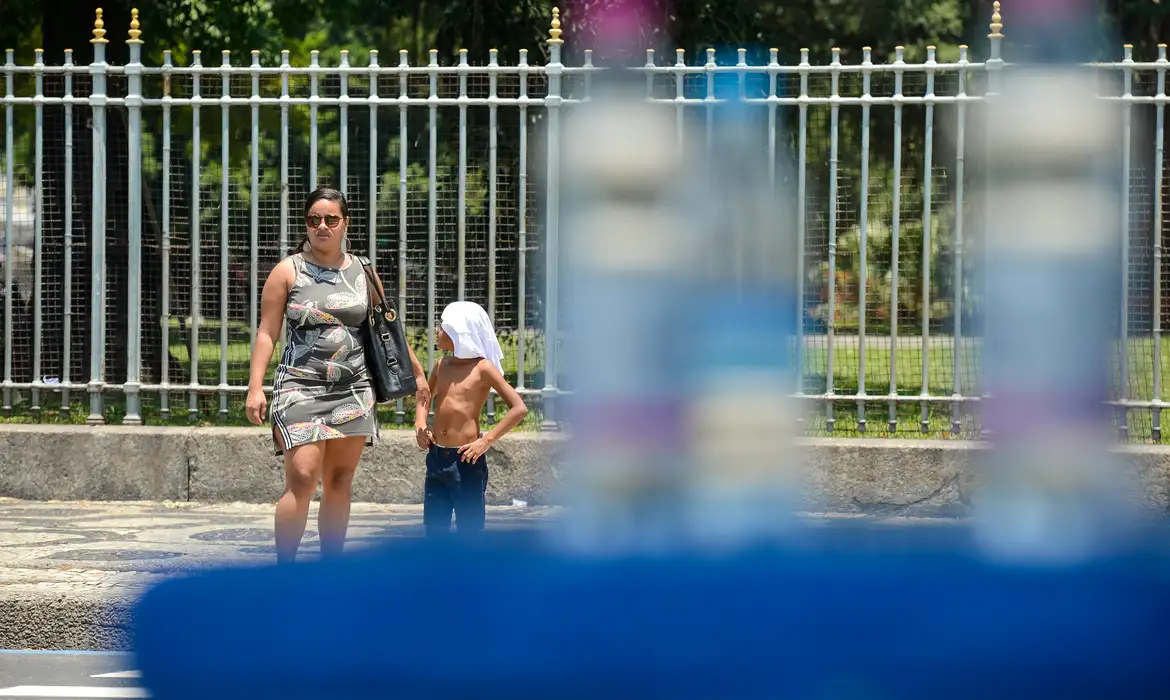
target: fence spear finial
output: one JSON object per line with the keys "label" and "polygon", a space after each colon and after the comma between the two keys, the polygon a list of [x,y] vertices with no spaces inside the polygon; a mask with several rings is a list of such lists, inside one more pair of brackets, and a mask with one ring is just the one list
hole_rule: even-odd
{"label": "fence spear finial", "polygon": [[131,20],[129,32],[130,39],[126,42],[129,44],[142,44],[140,25],[138,17],[139,11],[137,8],[131,8]]}
{"label": "fence spear finial", "polygon": [[104,22],[102,18],[103,12],[102,8],[96,8],[95,12],[96,16],[92,32],[94,37],[90,42],[92,44],[105,44],[109,41],[103,37],[107,32],[104,28]]}
{"label": "fence spear finial", "polygon": [[560,12],[558,7],[552,7],[552,18],[550,28],[550,38],[548,43],[553,44],[560,44],[564,41],[560,38],[562,33],[560,18]]}
{"label": "fence spear finial", "polygon": [[999,0],[996,0],[993,4],[993,12],[990,25],[991,33],[988,37],[998,39],[1003,38],[1001,31],[1003,27],[1000,9],[1001,5]]}

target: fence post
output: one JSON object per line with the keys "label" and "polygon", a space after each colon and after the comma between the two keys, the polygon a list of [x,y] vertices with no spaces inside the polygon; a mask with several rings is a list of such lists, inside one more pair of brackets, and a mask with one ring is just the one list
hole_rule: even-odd
{"label": "fence post", "polygon": [[[496,102],[498,98],[498,74],[493,70],[489,76],[489,137],[488,228],[488,268],[487,311],[493,327],[497,327],[496,298],[497,272],[498,160],[498,106]],[[496,409],[493,395],[489,393],[487,407],[487,417],[489,424],[496,424]],[[498,69],[498,49],[489,49],[489,68]]]}
{"label": "fence post", "polygon": [[200,350],[200,330],[202,325],[201,288],[201,185],[202,172],[201,157],[202,152],[201,129],[201,95],[202,69],[201,50],[195,48],[191,53],[191,143],[189,225],[189,261],[191,277],[188,315],[190,319],[189,328],[189,359],[188,420],[193,423],[197,421],[199,412],[199,393],[197,388],[200,384],[199,372]]}
{"label": "fence post", "polygon": [[12,213],[14,209],[14,141],[13,104],[11,99],[14,95],[14,49],[6,49],[5,76],[6,89],[5,94],[9,100],[5,106],[5,164],[4,281],[4,317],[5,321],[4,344],[3,409],[4,417],[11,417],[13,408],[13,379],[12,374],[14,343],[13,305],[12,301],[14,280],[13,271],[13,218]]}
{"label": "fence post", "polygon": [[[1124,44],[1123,49],[1123,67],[1122,140],[1122,175],[1121,240],[1122,245],[1121,258],[1120,358],[1120,388],[1119,398],[1123,403],[1130,401],[1129,342],[1130,337],[1129,322],[1130,290],[1129,274],[1130,270],[1131,194],[1133,111],[1132,102],[1128,101],[1133,95],[1134,62],[1132,44]],[[1118,425],[1119,439],[1124,443],[1129,437],[1128,410],[1123,404],[1118,411]]]}
{"label": "fence post", "polygon": [[103,407],[105,332],[106,279],[105,275],[106,121],[106,80],[107,64],[105,58],[105,32],[101,8],[97,8],[92,40],[94,55],[90,68],[92,87],[89,101],[92,111],[92,133],[91,232],[91,265],[90,380],[88,385],[90,411],[85,422],[89,425],[99,425],[105,422]]}
{"label": "fence post", "polygon": [[557,393],[557,347],[559,263],[559,195],[561,78],[563,66],[561,62],[561,48],[562,44],[559,14],[559,8],[553,7],[549,44],[549,61],[546,67],[548,79],[548,93],[545,101],[548,119],[547,144],[547,176],[546,212],[547,218],[545,248],[546,265],[544,314],[545,326],[545,350],[542,430],[555,431],[558,427],[555,415],[555,404]]}
{"label": "fence post", "polygon": [[986,63],[986,68],[988,72],[988,94],[998,94],[1000,87],[1000,72],[1003,66],[1002,51],[1002,43],[1004,36],[1001,31],[1003,27],[1000,11],[1000,2],[998,0],[993,3],[993,13],[989,27],[992,32],[988,35],[989,41],[990,56]]}
{"label": "fence post", "polygon": [[953,297],[953,324],[952,377],[953,397],[957,400],[952,403],[952,434],[959,436],[961,428],[961,404],[957,401],[962,395],[961,355],[963,344],[963,262],[966,255],[964,249],[964,181],[966,138],[966,114],[968,46],[959,45],[959,66],[957,95],[960,100],[957,105],[955,150],[956,154],[955,178],[956,182],[954,230],[954,251],[952,263]]}
{"label": "fence post", "polygon": [[171,416],[169,375],[171,302],[170,298],[171,252],[171,170],[172,142],[171,137],[172,101],[172,53],[168,50],[163,53],[162,142],[162,191],[161,195],[162,237],[161,247],[162,265],[160,334],[161,340],[159,410],[162,421],[168,421]]}
{"label": "fence post", "polygon": [[[863,398],[866,394],[866,367],[867,335],[866,320],[867,312],[869,233],[868,224],[870,191],[871,123],[872,75],[873,71],[872,48],[867,46],[862,48],[862,89],[863,99],[861,120],[860,209],[858,217],[859,225],[858,255],[859,259],[858,302],[858,387],[857,394]],[[858,419],[858,432],[865,434],[867,428],[866,403],[864,398],[857,403]],[[896,352],[896,348],[891,348],[891,352]],[[771,134],[775,127],[770,127]],[[769,160],[774,160],[774,155]]]}
{"label": "fence post", "polygon": [[[823,395],[830,397],[834,395],[836,319],[837,308],[836,289],[839,183],[838,167],[839,155],[839,117],[840,107],[834,102],[830,108],[829,202],[827,256],[828,279],[826,323],[826,383]],[[840,49],[834,46],[831,50],[830,76],[832,100],[839,98],[839,87],[841,66]],[[835,405],[831,399],[825,402],[825,431],[832,434],[835,426]],[[708,121],[710,134],[713,119]],[[709,66],[715,62],[710,59]],[[708,147],[712,143],[709,138]],[[708,85],[713,85],[713,79]]]}
{"label": "fence post", "polygon": [[39,420],[42,412],[40,388],[43,384],[42,377],[43,295],[44,186],[44,71],[43,48],[35,50],[34,68],[35,82],[34,187],[34,255],[35,261],[33,290],[32,385],[30,410],[34,419]]}
{"label": "fence post", "polygon": [[71,364],[72,351],[73,247],[73,81],[73,49],[65,49],[64,66],[66,70],[64,77],[64,96],[66,101],[64,105],[64,171],[64,243],[62,360],[61,379],[62,383],[60,417],[67,419],[71,412],[71,390],[73,375]]}
{"label": "fence post", "polygon": [[[1003,27],[998,0],[993,3],[993,12],[989,28],[989,57],[985,63],[988,81],[983,108],[986,116],[990,111],[993,97],[1000,91],[1000,76],[1003,65],[1002,53]],[[993,136],[989,127],[989,120],[985,117],[984,122],[983,146],[982,193],[983,263],[981,276],[983,283],[984,301],[987,288],[987,244],[992,224],[992,203],[990,193],[992,185],[990,173],[990,154]],[[982,420],[979,431],[981,439],[990,437],[989,431],[982,427]],[[981,325],[986,329],[986,317]]]}
{"label": "fence post", "polygon": [[518,68],[520,79],[519,104],[518,185],[519,198],[517,205],[517,331],[517,387],[523,389],[526,384],[526,357],[525,346],[527,335],[527,248],[528,194],[528,82],[529,78],[528,49],[519,49]]}
{"label": "fence post", "polygon": [[129,296],[127,354],[127,372],[125,388],[126,408],[123,424],[142,425],[139,387],[141,356],[141,314],[142,292],[141,276],[142,234],[142,156],[141,149],[142,127],[141,119],[142,93],[141,35],[137,9],[131,9],[131,22],[129,32],[129,61],[125,68],[128,84],[126,100],[129,127],[128,142],[128,216],[129,238],[128,290]]}
{"label": "fence post", "polygon": [[438,81],[439,69],[437,49],[430,49],[428,53],[427,75],[429,85],[428,102],[428,131],[429,141],[428,162],[427,257],[427,315],[426,319],[428,358],[427,369],[428,375],[436,364],[435,326],[437,314],[436,297],[437,218],[438,178],[437,162],[438,158]]}
{"label": "fence post", "polygon": [[[397,253],[398,309],[405,325],[407,281],[407,244],[408,172],[409,161],[408,148],[408,116],[409,107],[405,101],[409,96],[409,75],[407,71],[409,60],[409,52],[401,49],[399,55],[399,137],[398,150],[399,166],[398,189],[398,248]],[[395,422],[400,425],[405,424],[405,403],[401,397],[396,404]],[[423,323],[434,324],[434,317],[428,317]],[[371,261],[376,261],[376,256],[371,255]],[[376,142],[371,135],[371,144]]]}
{"label": "fence post", "polygon": [[221,109],[221,161],[220,208],[219,215],[220,241],[219,250],[220,296],[218,312],[220,317],[219,392],[219,408],[218,417],[221,422],[228,418],[228,375],[229,311],[228,307],[230,263],[229,250],[229,215],[231,203],[230,176],[230,104],[225,100],[230,99],[231,73],[230,50],[221,50],[221,95],[224,100]]}
{"label": "fence post", "polygon": [[[377,265],[377,228],[378,204],[380,196],[380,183],[378,141],[378,110],[379,100],[377,83],[379,74],[378,51],[375,49],[370,51],[369,60],[369,90],[368,94],[369,114],[369,142],[374,145],[369,149],[368,172],[368,224],[369,238],[367,255],[373,264]],[[404,308],[399,304],[399,315],[403,314]]]}
{"label": "fence post", "polygon": [[[280,169],[279,236],[279,252],[278,257],[282,258],[289,254],[288,230],[289,222],[289,114],[290,87],[289,82],[290,70],[289,50],[282,50],[280,67],[281,95],[279,99],[281,116]],[[282,322],[281,339],[285,338],[284,326]]]}
{"label": "fence post", "polygon": [[[278,238],[279,248],[278,259],[289,255],[288,231],[289,227],[289,168],[290,160],[289,156],[290,64],[290,53],[287,49],[281,51],[281,60],[279,70],[281,85],[281,94],[279,100],[281,119],[279,182],[279,227]],[[282,319],[279,344],[283,344],[287,339],[287,319]]]}
{"label": "fence post", "polygon": [[[261,85],[260,77],[261,65],[259,50],[251,50],[251,81],[252,95],[249,101],[251,114],[251,130],[250,207],[250,221],[251,227],[249,253],[249,331],[253,346],[257,335],[260,298],[260,282],[258,265],[259,233],[260,143],[260,107]],[[284,250],[279,255],[283,256]]]}
{"label": "fence post", "polygon": [[[921,397],[927,397],[930,393],[930,308],[931,304],[930,295],[933,208],[932,204],[934,117],[936,46],[926,46],[927,58],[924,65],[926,70],[924,154],[923,177],[922,256],[920,260],[921,284]],[[924,435],[930,430],[930,402],[923,400],[920,409],[920,430]],[[959,352],[957,347],[952,352]]]}
{"label": "fence post", "polygon": [[[351,197],[348,185],[348,174],[349,170],[348,157],[349,146],[348,141],[349,120],[348,103],[349,98],[348,89],[348,80],[350,64],[348,50],[342,49],[340,53],[340,103],[339,108],[340,126],[339,130],[340,148],[340,172],[336,179],[338,185],[337,189],[347,197]],[[349,252],[350,248],[347,235],[342,240],[343,252]],[[376,144],[375,140],[371,140],[371,144]]]}
{"label": "fence post", "polygon": [[[804,395],[804,370],[805,348],[804,320],[805,312],[805,253],[807,234],[807,179],[806,181],[808,120],[809,48],[800,48],[799,77],[798,131],[797,142],[797,200],[796,204],[797,242],[797,269],[801,271],[797,281],[797,333],[795,351],[795,394]],[[798,415],[798,423],[803,424],[803,410]],[[896,215],[897,207],[893,209]]]}
{"label": "fence post", "polygon": [[[1153,398],[1155,402],[1161,403],[1163,394],[1161,381],[1162,353],[1162,286],[1161,271],[1163,267],[1163,232],[1164,198],[1163,189],[1164,177],[1165,103],[1159,102],[1156,107],[1155,148],[1155,184],[1154,188],[1155,210],[1154,235],[1154,281],[1153,322],[1152,333],[1154,341],[1154,355]],[[1157,63],[1157,98],[1164,98],[1166,94],[1167,44],[1159,44]],[[1161,407],[1155,407],[1153,411],[1152,437],[1155,443],[1162,442]]]}
{"label": "fence post", "polygon": [[309,173],[310,191],[316,190],[318,186],[318,157],[319,145],[318,141],[319,91],[319,72],[320,66],[318,50],[311,50],[310,55],[310,134]]}
{"label": "fence post", "polygon": [[459,113],[458,134],[457,210],[457,299],[461,301],[466,299],[466,213],[467,161],[468,139],[467,74],[469,70],[467,49],[459,49],[458,79],[459,83],[458,106]]}

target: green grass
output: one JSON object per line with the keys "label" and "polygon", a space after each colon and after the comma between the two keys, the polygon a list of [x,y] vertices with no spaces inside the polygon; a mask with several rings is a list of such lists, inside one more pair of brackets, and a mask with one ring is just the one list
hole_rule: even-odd
{"label": "green grass", "polygon": [[[808,402],[803,411],[805,433],[811,436],[875,437],[969,438],[978,436],[979,422],[978,408],[971,404],[960,404],[958,412],[959,433],[953,432],[954,408],[951,404],[937,403],[927,404],[924,430],[922,426],[922,403],[913,401],[899,402],[895,407],[895,431],[888,429],[889,409],[885,402],[867,401],[865,431],[861,430],[859,409],[855,403],[837,401],[833,405],[834,426],[829,430],[826,402]],[[881,399],[890,393],[891,358],[894,362],[896,393],[901,396],[916,396],[923,393],[923,362],[925,356],[927,393],[932,396],[948,396],[955,393],[955,351],[950,347],[931,346],[924,355],[920,339],[900,339],[897,350],[893,352],[887,347],[867,347],[865,354],[865,390],[867,395]],[[1156,371],[1154,341],[1148,338],[1135,338],[1127,343],[1128,399],[1143,401],[1155,399],[1154,378],[1158,373],[1164,388],[1162,398],[1170,398],[1170,343],[1161,350],[1160,371]],[[840,339],[834,350],[833,387],[836,394],[855,395],[860,385],[860,353],[854,338]],[[980,395],[981,340],[966,337],[961,341],[958,353],[958,393],[964,396]],[[805,394],[825,394],[828,352],[825,337],[810,338],[804,360]],[[1131,439],[1150,439],[1153,423],[1151,410],[1134,408],[1128,412]],[[1120,347],[1119,343],[1111,363],[1114,387],[1121,386]]]}
{"label": "green grass", "polygon": [[[931,403],[926,405],[926,430],[922,429],[922,404],[918,402],[901,402],[895,405],[894,417],[895,427],[891,431],[889,404],[882,399],[890,394],[891,364],[894,368],[895,392],[902,397],[922,394],[923,358],[926,362],[927,394],[934,396],[948,396],[955,393],[954,351],[950,348],[932,347],[924,356],[920,342],[906,340],[893,351],[886,347],[868,347],[864,353],[865,375],[865,393],[875,399],[865,402],[865,425],[861,424],[862,413],[857,403],[837,401],[831,403],[832,427],[830,431],[830,404],[824,401],[808,401],[802,407],[801,416],[805,435],[823,437],[912,437],[945,439],[977,437],[978,431],[977,412],[967,405],[959,406],[960,432],[953,432],[952,405]],[[855,343],[846,341],[833,349],[832,393],[840,395],[856,395],[861,385],[861,354]],[[813,338],[804,356],[804,394],[811,395],[827,394],[828,350],[825,338]],[[965,396],[977,395],[980,360],[977,341],[969,341],[959,347],[959,393]]]}
{"label": "green grass", "polygon": [[[896,354],[888,348],[867,348],[865,355],[867,394],[885,395],[889,393],[891,357],[895,358],[896,384],[899,394],[919,394],[922,388],[922,367],[924,355],[920,340],[900,339]],[[1154,341],[1148,338],[1135,338],[1128,341],[1128,399],[1147,401],[1154,399],[1155,355]],[[927,367],[927,387],[931,395],[949,395],[954,393],[954,366],[955,352],[949,347],[931,347],[925,355]],[[860,354],[854,340],[838,339],[841,345],[834,350],[834,386],[837,393],[853,394],[860,385],[859,374]],[[978,392],[981,372],[981,340],[964,337],[959,348],[959,394],[972,396]],[[809,339],[804,364],[807,394],[825,391],[828,350],[823,336]],[[1164,388],[1162,398],[1170,398],[1170,343],[1165,343],[1160,356],[1160,377]],[[1115,351],[1110,368],[1115,386],[1120,387],[1120,353]]]}
{"label": "green grass", "polygon": [[[251,340],[247,327],[241,324],[231,324],[226,349],[227,369],[226,375],[228,385],[247,385],[250,370]],[[199,383],[207,385],[219,385],[221,372],[221,348],[218,323],[201,327],[198,348],[198,371]],[[170,336],[170,367],[172,372],[176,366],[189,370],[191,356],[189,332],[183,332],[173,321]],[[532,385],[532,378],[542,375],[539,370],[543,359],[544,345],[542,337],[530,332],[525,342],[526,384]],[[505,375],[515,386],[518,375],[518,339],[512,334],[501,336],[500,340],[505,356],[502,362]],[[408,339],[420,361],[427,366],[429,354],[426,350],[426,329],[408,329]],[[279,363],[282,348],[278,346],[269,364],[265,381],[271,383],[275,369]],[[441,353],[436,353],[435,358],[441,357]]]}
{"label": "green grass", "polygon": [[[197,426],[248,426],[242,393],[228,393],[227,413],[220,413],[220,395],[198,395],[194,415],[189,413],[190,394],[181,388],[189,381],[190,359],[190,333],[180,328],[177,320],[171,321],[168,369],[172,372],[171,381],[177,388],[168,393],[170,416],[164,417],[159,394],[151,392],[141,394],[143,421],[149,425]],[[69,412],[62,412],[60,393],[42,394],[42,412],[33,412],[28,392],[17,392],[12,415],[0,417],[2,423],[85,424],[89,411],[88,397],[83,390],[71,392]],[[250,372],[251,341],[246,324],[231,323],[226,350],[226,383],[231,386],[246,386]],[[208,321],[203,324],[199,334],[197,375],[200,385],[217,386],[221,381],[221,350],[218,321]],[[413,397],[404,399],[401,414],[394,403],[378,406],[379,422],[387,428],[413,429],[414,402]],[[543,338],[530,334],[525,343],[526,386],[539,386],[544,381],[538,365],[543,359]],[[501,345],[506,353],[502,363],[506,379],[515,386],[518,375],[518,343],[515,335],[501,335]],[[107,424],[120,424],[125,416],[125,399],[120,392],[105,392],[103,412]],[[538,397],[525,398],[531,412],[515,430],[538,431],[542,418]],[[424,367],[428,362],[425,329],[408,329],[408,337]],[[277,347],[266,373],[265,383],[270,385],[283,348]],[[496,397],[494,401],[495,418],[502,417],[508,407]],[[491,424],[490,404],[483,411],[484,424]],[[184,375],[181,379],[175,372],[179,367]]]}
{"label": "green grass", "polygon": [[[924,356],[920,339],[902,338],[893,352],[883,338],[871,338],[865,353],[865,391],[872,399],[866,403],[864,432],[856,403],[833,401],[833,426],[829,431],[827,402],[809,400],[802,405],[804,433],[813,436],[845,436],[947,438],[977,438],[979,421],[977,405],[961,404],[958,412],[959,432],[953,432],[953,406],[945,403],[927,403],[925,431],[922,425],[922,403],[903,401],[895,405],[895,430],[889,430],[889,407],[882,399],[890,393],[890,368],[894,364],[896,391],[901,397],[921,394],[925,356],[927,392],[933,396],[949,396],[955,392],[955,352],[948,342],[935,340]],[[188,416],[189,395],[180,389],[170,393],[171,417],[164,419],[158,394],[143,394],[143,418],[148,425],[248,425],[243,413],[243,394],[228,394],[228,411],[221,416],[218,395],[198,396],[195,417]],[[36,416],[30,409],[28,392],[19,392],[12,416],[0,418],[4,422],[85,423],[88,397],[82,392],[73,392],[73,408],[67,417],[59,415],[60,395],[51,393],[43,399],[47,410]],[[1129,399],[1146,400],[1154,398],[1154,345],[1151,339],[1132,339],[1128,345]],[[833,351],[833,389],[837,395],[854,395],[860,386],[860,353],[856,338],[840,337]],[[803,360],[805,394],[825,394],[828,359],[827,340],[822,336],[809,336]],[[231,325],[227,350],[227,383],[233,386],[247,384],[250,344],[246,326]],[[220,383],[220,347],[217,327],[207,323],[200,333],[198,378],[201,384],[214,386]],[[981,370],[979,339],[962,339],[958,353],[959,392],[966,396],[978,395]],[[525,340],[525,386],[542,386],[543,339],[533,333]],[[171,335],[172,365],[189,370],[189,334],[173,325]],[[380,420],[387,428],[412,426],[413,400],[406,399],[401,417],[393,405],[379,407]],[[506,334],[502,336],[505,375],[515,386],[518,366],[517,338]],[[1151,411],[1138,409],[1130,411],[1131,437],[1148,438],[1152,429]],[[118,424],[124,415],[124,400],[119,392],[107,392],[105,402],[106,422]],[[543,417],[540,396],[525,397],[531,411],[518,430],[537,430]],[[411,342],[424,365],[428,362],[423,329],[410,329]],[[1166,347],[1161,360],[1160,377],[1170,389],[1170,347]],[[1120,384],[1119,353],[1113,361],[1114,382]],[[279,348],[269,367],[268,382],[279,360]],[[497,417],[507,409],[496,401]]]}

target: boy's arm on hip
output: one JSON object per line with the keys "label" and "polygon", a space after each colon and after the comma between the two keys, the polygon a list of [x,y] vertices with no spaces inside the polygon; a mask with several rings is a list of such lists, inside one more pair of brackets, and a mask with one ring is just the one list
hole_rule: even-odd
{"label": "boy's arm on hip", "polygon": [[486,360],[480,363],[485,376],[490,385],[501,397],[509,407],[508,412],[493,428],[482,436],[490,443],[493,443],[520,423],[528,415],[528,408],[519,393],[509,384],[496,366],[492,363]]}

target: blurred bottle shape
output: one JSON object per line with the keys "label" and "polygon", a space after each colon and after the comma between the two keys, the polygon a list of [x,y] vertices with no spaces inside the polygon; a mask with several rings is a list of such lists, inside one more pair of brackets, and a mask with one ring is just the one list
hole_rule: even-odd
{"label": "blurred bottle shape", "polygon": [[[708,210],[698,248],[691,260],[683,307],[687,310],[685,376],[693,472],[688,507],[692,542],[721,549],[783,536],[790,532],[801,489],[800,462],[792,447],[798,421],[789,393],[793,385],[792,346],[796,336],[797,298],[794,216],[781,205],[785,199],[769,179],[766,112],[761,106],[729,98],[716,112],[716,128],[707,166]],[[774,164],[779,173],[785,160]]]}
{"label": "blurred bottle shape", "polygon": [[573,432],[572,465],[565,484],[569,513],[556,533],[581,552],[661,552],[698,545],[733,546],[783,530],[792,508],[790,439],[795,421],[785,399],[796,304],[790,257],[783,254],[789,216],[778,210],[759,144],[766,134],[750,121],[743,105],[721,105],[710,160],[702,140],[676,142],[673,109],[646,101],[644,78],[613,77],[598,84],[591,102],[575,107],[565,129],[562,203],[569,306],[575,332],[565,351],[578,383],[571,404]]}
{"label": "blurred bottle shape", "polygon": [[1096,74],[1080,65],[1086,45],[1070,45],[1060,33],[1092,34],[1085,24],[1096,19],[1083,13],[1083,2],[1044,2],[1045,15],[1021,2],[1021,20],[1011,26],[1021,47],[1018,63],[1003,71],[1000,94],[994,95],[986,110],[988,189],[982,225],[987,237],[984,373],[988,398],[983,420],[993,442],[975,501],[975,536],[986,555],[1008,562],[1074,564],[1114,551],[1134,525],[1123,467],[1110,453],[1111,358],[1116,338],[1111,319],[1119,308],[1122,265],[1117,252],[1121,241],[1120,142],[1120,105],[1098,99]]}

